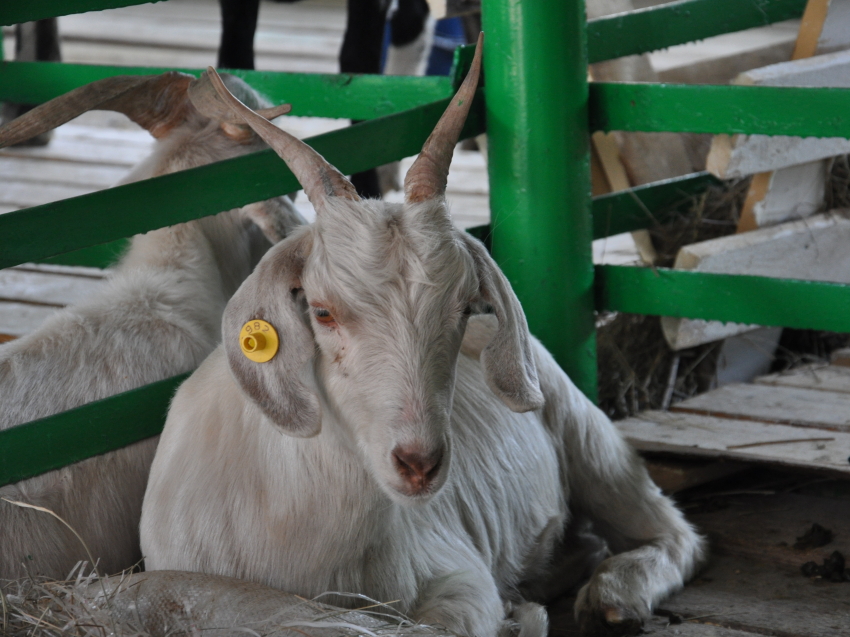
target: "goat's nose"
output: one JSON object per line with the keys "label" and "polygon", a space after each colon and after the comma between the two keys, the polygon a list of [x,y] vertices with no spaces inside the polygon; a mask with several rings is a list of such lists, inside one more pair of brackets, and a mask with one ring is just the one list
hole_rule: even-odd
{"label": "goat's nose", "polygon": [[398,446],[392,453],[394,465],[399,474],[407,484],[413,494],[419,494],[426,491],[439,472],[443,458],[442,449],[426,455],[420,448]]}

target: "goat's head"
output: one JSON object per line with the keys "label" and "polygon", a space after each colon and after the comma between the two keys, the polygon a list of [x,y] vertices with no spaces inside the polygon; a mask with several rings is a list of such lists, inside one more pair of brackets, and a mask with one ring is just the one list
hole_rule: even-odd
{"label": "goat's head", "polygon": [[[488,386],[514,411],[527,411],[543,406],[524,315],[506,279],[480,243],[453,227],[444,200],[448,165],[477,87],[481,47],[480,41],[472,69],[406,177],[404,204],[360,200],[349,181],[310,147],[273,126],[230,96],[211,70],[209,78],[224,99],[278,152],[299,180],[318,213],[314,226],[301,230],[271,250],[229,303],[222,327],[228,362],[239,385],[273,422],[290,435],[306,437],[320,433],[323,405],[334,422],[342,423],[347,441],[361,453],[371,474],[389,496],[402,503],[423,502],[439,490],[447,477],[451,445],[449,424],[458,354],[469,315],[489,305],[499,320],[498,331],[481,355]],[[281,333],[280,351],[269,362],[256,363],[243,356],[238,337],[244,324],[258,319],[268,322]]]}
{"label": "goat's head", "polygon": [[[13,145],[61,125],[90,110],[108,110],[120,112],[147,130],[160,142],[152,156],[136,167],[122,183],[158,176],[257,151],[265,147],[263,142],[241,118],[216,99],[210,99],[210,85],[183,73],[169,72],[159,75],[131,76],[114,76],[85,85],[38,106],[0,128],[0,148]],[[239,212],[240,223],[254,222],[273,244],[304,222],[292,205],[280,198],[244,206]],[[224,80],[231,91],[264,116],[271,119],[289,112],[292,107],[288,104],[272,107],[242,80],[226,74]]]}

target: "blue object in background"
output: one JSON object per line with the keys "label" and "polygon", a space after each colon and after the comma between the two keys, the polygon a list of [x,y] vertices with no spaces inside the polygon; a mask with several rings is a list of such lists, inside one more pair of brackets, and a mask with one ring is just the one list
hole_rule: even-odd
{"label": "blue object in background", "polygon": [[[445,76],[450,75],[455,48],[466,44],[465,34],[461,17],[440,19],[436,22],[433,42],[426,69],[426,75],[441,75]],[[391,28],[390,21],[387,21],[382,51],[381,68],[385,67],[387,52],[390,45],[390,33]]]}
{"label": "blue object in background", "polygon": [[450,75],[455,48],[466,44],[465,34],[461,18],[456,17],[438,20],[436,24],[433,43],[425,75]]}

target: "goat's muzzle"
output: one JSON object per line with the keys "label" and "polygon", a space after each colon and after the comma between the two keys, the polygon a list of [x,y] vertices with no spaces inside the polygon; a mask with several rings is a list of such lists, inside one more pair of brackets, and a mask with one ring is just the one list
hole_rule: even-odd
{"label": "goat's muzzle", "polygon": [[442,449],[426,454],[421,448],[413,446],[405,447],[400,445],[393,450],[392,457],[394,466],[398,474],[404,482],[403,492],[409,496],[418,496],[427,494],[439,473],[443,463],[444,454]]}

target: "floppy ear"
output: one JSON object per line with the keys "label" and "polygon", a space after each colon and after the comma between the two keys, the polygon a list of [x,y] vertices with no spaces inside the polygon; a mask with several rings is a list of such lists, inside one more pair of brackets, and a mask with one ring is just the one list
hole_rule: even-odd
{"label": "floppy ear", "polygon": [[525,412],[543,407],[544,399],[540,389],[527,323],[521,306],[508,281],[481,243],[466,233],[460,233],[473,259],[479,281],[479,292],[482,300],[491,305],[498,320],[498,328],[490,341],[481,353],[480,358],[489,388],[514,412]]}
{"label": "floppy ear", "polygon": [[246,205],[241,209],[261,230],[267,239],[274,245],[278,243],[290,235],[295,228],[307,224],[288,196],[281,196],[267,200]]}
{"label": "floppy ear", "polygon": [[[223,319],[223,340],[227,358],[232,374],[243,391],[272,421],[290,435],[298,437],[310,437],[318,434],[321,429],[321,408],[316,394],[303,383],[300,374],[314,355],[315,347],[312,333],[303,314],[299,297],[301,273],[312,242],[311,234],[305,233],[274,246],[239,289],[226,307]],[[266,321],[273,327],[279,338],[279,348],[275,356],[266,362],[256,362],[246,357],[240,344],[240,333],[245,323],[256,320]]]}

